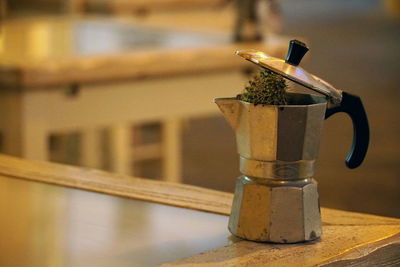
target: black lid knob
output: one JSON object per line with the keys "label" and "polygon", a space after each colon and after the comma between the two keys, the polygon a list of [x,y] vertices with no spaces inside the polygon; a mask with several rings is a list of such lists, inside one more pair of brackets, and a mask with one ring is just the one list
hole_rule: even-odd
{"label": "black lid knob", "polygon": [[306,44],[300,41],[296,40],[291,40],[289,46],[288,53],[285,61],[290,64],[295,66],[299,65],[300,62],[303,57],[307,52],[309,49],[306,45]]}

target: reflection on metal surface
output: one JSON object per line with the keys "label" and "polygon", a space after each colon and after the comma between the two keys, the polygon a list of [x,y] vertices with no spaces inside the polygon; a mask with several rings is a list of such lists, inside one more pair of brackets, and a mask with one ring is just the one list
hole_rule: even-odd
{"label": "reflection on metal surface", "polygon": [[313,240],[320,236],[322,232],[318,198],[317,182],[313,179],[309,179],[290,181],[284,183],[271,179],[247,177],[243,175],[237,179],[234,200],[232,206],[232,210],[229,221],[229,230],[235,235],[242,238],[255,241],[282,243],[293,243]]}
{"label": "reflection on metal surface", "polygon": [[178,259],[229,244],[229,234],[226,229],[228,217],[224,216],[112,196],[15,179],[0,177],[0,213],[2,218],[0,222],[0,266],[115,266],[149,266]]}
{"label": "reflection on metal surface", "polygon": [[314,168],[315,160],[302,160],[289,162],[285,161],[261,161],[249,159],[240,156],[240,172],[248,176],[262,178],[270,177],[284,180],[303,179],[313,177],[314,173]]}
{"label": "reflection on metal surface", "polygon": [[309,73],[301,67],[292,65],[281,59],[269,56],[264,53],[260,51],[250,50],[240,50],[235,53],[240,56],[247,60],[252,62],[262,67],[270,70],[281,75],[286,78],[302,85],[326,96],[330,99],[335,103],[340,103],[342,96],[341,91],[335,88],[331,85],[325,81]]}
{"label": "reflection on metal surface", "polygon": [[[290,162],[304,160],[316,160],[318,153],[320,136],[322,129],[326,107],[326,100],[322,97],[298,94],[288,94],[289,105],[256,105],[233,98],[218,98],[214,100],[234,130],[236,135],[236,141],[239,154],[244,158],[257,161],[283,161]],[[264,177],[267,178],[277,178],[275,177]]]}
{"label": "reflection on metal surface", "polygon": [[237,179],[235,193],[229,223],[229,229],[232,234],[242,238],[254,241],[284,243],[291,243],[314,240],[322,234],[317,185],[316,181],[312,179],[314,172],[314,162],[317,158],[320,139],[326,107],[326,98],[305,94],[287,94],[288,105],[256,105],[233,98],[218,98],[214,100],[235,132],[237,148],[240,158],[240,170],[244,175]]}

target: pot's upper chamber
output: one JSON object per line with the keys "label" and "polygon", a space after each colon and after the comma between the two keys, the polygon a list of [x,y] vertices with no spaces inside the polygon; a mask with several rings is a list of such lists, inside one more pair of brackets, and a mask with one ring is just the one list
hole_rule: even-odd
{"label": "pot's upper chamber", "polygon": [[236,140],[238,151],[241,157],[261,161],[286,161],[315,160],[318,154],[319,142],[323,124],[326,106],[326,100],[322,97],[299,94],[288,94],[289,105],[256,105],[233,98],[224,98],[216,99],[215,101],[234,130],[236,134]]}

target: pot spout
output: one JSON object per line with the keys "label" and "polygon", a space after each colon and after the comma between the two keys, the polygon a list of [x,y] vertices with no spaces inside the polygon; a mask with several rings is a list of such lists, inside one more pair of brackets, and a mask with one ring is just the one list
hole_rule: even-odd
{"label": "pot spout", "polygon": [[213,100],[216,103],[223,114],[225,118],[233,129],[234,130],[236,130],[238,126],[239,122],[240,109],[241,105],[240,101],[235,98],[217,98]]}

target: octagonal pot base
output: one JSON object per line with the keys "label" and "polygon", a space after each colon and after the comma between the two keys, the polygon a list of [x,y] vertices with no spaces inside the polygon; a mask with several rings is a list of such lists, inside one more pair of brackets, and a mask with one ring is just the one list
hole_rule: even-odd
{"label": "octagonal pot base", "polygon": [[228,228],[233,235],[248,240],[262,242],[285,243],[294,243],[314,240],[321,236],[322,233],[317,182],[313,179],[307,179],[291,181],[286,181],[270,179],[241,176],[237,180],[234,198]]}

